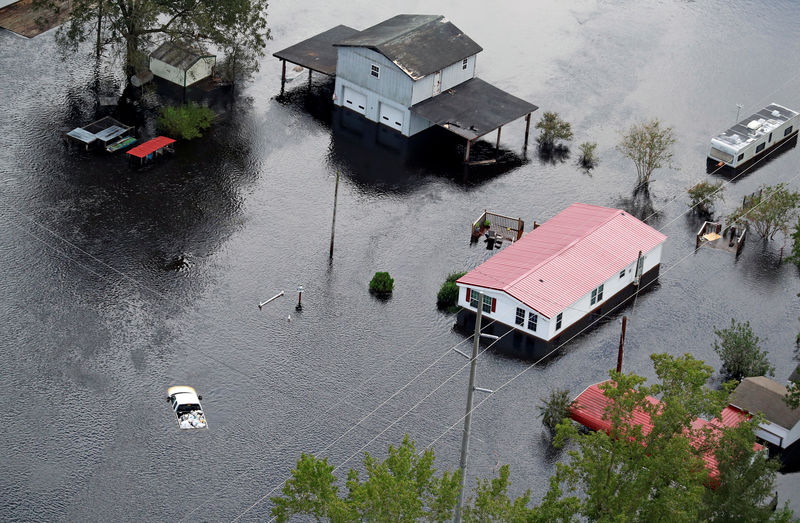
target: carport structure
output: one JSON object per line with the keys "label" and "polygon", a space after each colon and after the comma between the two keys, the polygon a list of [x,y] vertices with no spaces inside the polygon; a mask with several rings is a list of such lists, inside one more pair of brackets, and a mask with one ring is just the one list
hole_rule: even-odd
{"label": "carport structure", "polygon": [[537,106],[508,93],[476,77],[460,84],[432,98],[427,99],[412,106],[410,111],[466,139],[467,143],[464,159],[465,163],[470,163],[470,152],[472,143],[482,137],[496,130],[497,137],[495,150],[499,150],[500,137],[503,126],[524,116],[526,121],[524,148],[527,149],[529,134],[531,113],[537,110]]}
{"label": "carport structure", "polygon": [[286,66],[287,62],[307,68],[309,72],[309,82],[311,82],[312,70],[332,77],[336,76],[337,56],[337,49],[334,44],[360,32],[356,29],[343,25],[339,25],[273,54],[277,58],[282,61],[281,93],[283,95],[286,79]]}

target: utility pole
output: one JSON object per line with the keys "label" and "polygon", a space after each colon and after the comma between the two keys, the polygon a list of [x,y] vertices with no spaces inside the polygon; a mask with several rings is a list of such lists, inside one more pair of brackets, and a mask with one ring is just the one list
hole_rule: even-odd
{"label": "utility pole", "polygon": [[330,248],[329,259],[332,260],[334,249],[335,226],[336,212],[338,193],[339,178],[340,176],[339,170],[337,170],[336,175],[335,189],[334,202],[333,212],[332,227],[330,244]]}
{"label": "utility pole", "polygon": [[477,359],[480,342],[481,327],[483,300],[483,293],[477,292],[477,307],[475,323],[474,340],[471,362],[466,411],[460,458],[460,467],[462,474],[459,494],[455,517],[455,522],[460,523],[461,519],[461,514],[466,484],[466,469],[468,457],[468,449],[470,436],[471,414],[473,406],[473,398],[475,386]]}
{"label": "utility pole", "polygon": [[623,349],[625,337],[627,318],[627,316],[623,316],[622,321],[622,328],[620,338],[617,363],[616,372],[620,373],[622,369],[623,353]]}

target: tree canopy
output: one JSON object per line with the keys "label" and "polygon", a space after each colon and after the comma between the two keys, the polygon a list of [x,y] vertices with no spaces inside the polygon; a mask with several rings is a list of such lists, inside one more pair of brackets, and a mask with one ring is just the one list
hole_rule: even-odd
{"label": "tree canopy", "polygon": [[547,150],[552,150],[558,140],[568,141],[573,138],[573,134],[570,123],[560,118],[559,114],[555,112],[545,112],[540,121],[535,124],[536,128],[541,130],[537,140],[541,148]]}
{"label": "tree canopy", "polygon": [[770,364],[766,352],[759,347],[759,337],[755,335],[748,322],[737,322],[732,318],[730,327],[722,329],[713,329],[718,339],[714,341],[713,350],[719,355],[722,362],[722,372],[727,378],[739,381],[746,377],[769,375],[774,375],[774,369]]}
{"label": "tree canopy", "polygon": [[733,212],[728,218],[728,222],[742,224],[751,224],[762,238],[771,240],[779,231],[788,236],[790,223],[796,219],[798,206],[800,206],[800,193],[788,189],[785,183],[780,183],[774,186],[762,186],[760,190],[750,198],[746,198],[742,205]]}
{"label": "tree canopy", "polygon": [[657,118],[647,122],[643,122],[633,125],[623,137],[617,148],[623,155],[634,162],[637,172],[637,190],[642,189],[646,192],[652,175],[655,170],[669,164],[673,156],[672,147],[675,142],[673,128],[663,126]]}
{"label": "tree canopy", "polygon": [[[611,424],[610,432],[579,433],[573,422],[566,420],[558,426],[557,444],[573,443],[568,462],[557,464],[556,474],[550,478],[549,489],[539,505],[531,505],[529,489],[514,499],[509,493],[510,469],[504,464],[495,478],[478,479],[461,512],[464,522],[655,521],[791,521],[792,513],[786,508],[773,513],[769,504],[778,464],[753,447],[758,419],[715,431],[693,427],[694,418],[718,416],[727,399],[729,387],[714,391],[705,386],[713,370],[688,354],[680,357],[661,354],[651,356],[659,382],[648,387],[641,376],[611,372],[611,380],[601,387],[610,401],[606,413]],[[295,515],[311,516],[321,521],[347,522],[366,521],[450,521],[454,514],[460,486],[460,471],[436,473],[433,450],[418,453],[407,435],[400,447],[389,446],[388,456],[382,463],[365,452],[363,465],[365,477],[351,469],[346,479],[347,494],[340,496],[332,467],[326,460],[303,454],[280,496],[272,498],[272,516],[283,523]],[[711,489],[703,458],[705,452],[713,452],[717,460],[719,488]],[[648,433],[632,422],[636,409],[649,413],[653,427]],[[695,434],[704,436],[704,446],[688,436]],[[660,403],[652,404],[647,395],[660,397]]]}
{"label": "tree canopy", "polygon": [[[147,68],[147,57],[156,42],[167,40],[178,41],[190,47],[201,49],[211,48],[224,53],[224,64],[233,59],[233,66],[240,71],[251,71],[257,68],[256,58],[262,56],[270,33],[266,21],[268,0],[71,0],[71,19],[61,26],[56,33],[56,40],[63,52],[75,52],[83,42],[92,42],[98,60],[106,51],[110,51],[108,58],[121,61],[126,73]],[[37,0],[37,5],[44,18],[61,7],[53,0]]]}

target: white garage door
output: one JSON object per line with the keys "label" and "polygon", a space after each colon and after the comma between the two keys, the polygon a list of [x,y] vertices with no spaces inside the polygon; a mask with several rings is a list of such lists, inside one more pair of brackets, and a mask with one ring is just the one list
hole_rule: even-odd
{"label": "white garage door", "polygon": [[343,94],[344,98],[344,106],[361,114],[365,114],[366,108],[366,96],[345,86]]}
{"label": "white garage door", "polygon": [[379,119],[380,123],[400,131],[402,131],[403,123],[403,112],[393,107],[383,103],[380,103],[380,112]]}

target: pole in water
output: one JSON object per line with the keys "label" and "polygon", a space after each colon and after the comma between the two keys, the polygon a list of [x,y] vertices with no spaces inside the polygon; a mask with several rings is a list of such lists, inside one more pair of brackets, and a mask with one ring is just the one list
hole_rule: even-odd
{"label": "pole in water", "polygon": [[334,250],[335,227],[336,211],[338,195],[338,190],[339,180],[340,174],[338,169],[336,173],[336,178],[334,199],[333,214],[331,236],[330,245],[330,249],[329,258],[332,259]]}
{"label": "pole in water", "polygon": [[464,494],[466,487],[466,469],[468,458],[468,451],[470,435],[471,421],[471,414],[473,406],[473,396],[475,388],[475,381],[478,351],[480,343],[483,299],[483,293],[478,292],[477,302],[473,348],[467,397],[467,402],[464,428],[461,447],[460,466],[462,473],[461,482],[455,516],[455,522],[460,523]]}
{"label": "pole in water", "polygon": [[265,301],[258,304],[259,311],[260,310],[261,310],[263,306],[269,303],[277,298],[282,296],[284,295],[284,291],[280,291],[279,293]]}
{"label": "pole in water", "polygon": [[627,316],[623,316],[622,321],[622,328],[620,338],[617,363],[616,372],[620,373],[622,369],[623,353],[623,349],[625,337],[627,318]]}
{"label": "pole in water", "polygon": [[301,285],[297,287],[298,295],[298,302],[296,306],[296,311],[301,311],[302,309],[301,299],[303,290],[304,290],[302,285]]}

